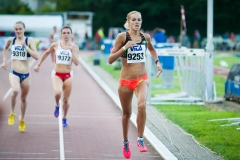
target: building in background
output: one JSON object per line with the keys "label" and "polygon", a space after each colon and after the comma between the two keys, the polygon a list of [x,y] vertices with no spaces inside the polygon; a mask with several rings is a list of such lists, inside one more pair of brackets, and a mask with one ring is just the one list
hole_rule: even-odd
{"label": "building in background", "polygon": [[47,13],[35,15],[0,15],[0,22],[5,22],[0,25],[0,50],[4,47],[2,46],[4,44],[7,37],[11,36],[15,36],[14,34],[14,30],[13,25],[18,21],[22,21],[25,23],[27,32],[26,31],[26,36],[36,37],[34,38],[37,39],[42,39],[39,41],[43,42],[43,38],[44,40],[45,46],[47,46],[49,42],[47,42],[48,38],[51,33],[54,26],[56,26],[59,33],[63,26],[69,26],[72,28],[73,34],[75,38],[75,42],[81,49],[84,48],[84,44],[86,35],[86,33],[90,39],[92,36],[92,23],[93,15],[95,15],[91,12],[56,12],[54,13]]}

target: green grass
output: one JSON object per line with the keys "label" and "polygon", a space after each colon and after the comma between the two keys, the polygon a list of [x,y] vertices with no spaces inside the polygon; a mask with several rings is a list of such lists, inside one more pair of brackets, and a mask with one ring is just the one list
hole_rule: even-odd
{"label": "green grass", "polygon": [[225,86],[226,78],[224,78],[220,76],[214,75],[214,81],[216,85],[216,92],[218,97],[223,97],[225,92]]}
{"label": "green grass", "polygon": [[235,117],[240,117],[240,114],[233,112],[212,111],[204,107],[191,105],[192,106],[166,105],[157,105],[156,108],[161,112],[169,119],[174,123],[180,126],[184,130],[189,133],[192,134],[199,143],[207,147],[213,151],[221,155],[226,160],[236,160],[240,158],[240,145],[239,141],[240,137],[240,131],[236,131],[236,126],[221,127],[220,125],[225,124],[231,123],[227,121],[221,121],[211,122],[207,120],[215,119]]}
{"label": "green grass", "polygon": [[[193,135],[200,144],[205,146],[222,156],[226,160],[238,160],[240,156],[240,142],[239,144],[240,136],[240,131],[236,131],[237,126],[225,127],[219,126],[231,122],[223,121],[212,122],[208,121],[212,119],[227,118],[240,117],[240,114],[235,112],[215,111],[210,110],[203,106],[187,105],[156,105],[155,107],[161,112],[170,120],[174,123],[178,125],[184,130],[189,133]],[[172,93],[180,91],[180,87],[178,83],[177,75],[175,73],[174,78],[174,88],[158,89],[152,89],[152,95],[162,93]],[[117,80],[119,79],[120,74],[120,70],[115,70],[116,67],[114,65],[110,65],[105,62],[102,59],[99,65]],[[214,76],[214,80],[216,84],[217,96],[224,96],[224,84],[226,80],[225,78],[215,75]],[[158,84],[162,82],[161,78],[152,78],[152,84]]]}
{"label": "green grass", "polygon": [[228,65],[228,67],[225,67],[229,69],[234,65],[232,64],[238,63],[240,62],[240,58],[237,57],[232,54],[228,54],[230,55],[223,56],[215,55],[214,60],[214,65],[217,66],[221,67],[220,62],[221,61],[225,61]]}

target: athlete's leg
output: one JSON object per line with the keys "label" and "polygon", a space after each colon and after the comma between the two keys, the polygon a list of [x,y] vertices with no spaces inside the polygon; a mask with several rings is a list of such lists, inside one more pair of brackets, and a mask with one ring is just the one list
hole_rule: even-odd
{"label": "athlete's leg", "polygon": [[20,119],[23,120],[24,120],[26,108],[27,106],[27,96],[29,92],[30,84],[30,79],[31,79],[30,75],[28,75],[30,76],[25,79],[20,83],[21,91],[21,115]]}
{"label": "athlete's leg", "polygon": [[11,113],[14,113],[16,102],[16,98],[19,92],[20,86],[20,81],[19,77],[11,73],[9,73],[9,79],[12,90],[11,97]]}
{"label": "athlete's leg", "polygon": [[146,105],[147,97],[149,82],[148,80],[145,80],[141,82],[135,90],[134,89],[137,98],[138,104],[137,103],[138,107],[137,120],[136,118],[137,123],[138,137],[143,137],[144,130],[145,126],[146,118]]}
{"label": "athlete's leg", "polygon": [[128,136],[129,122],[132,112],[132,103],[133,91],[126,87],[121,85],[120,83],[118,90],[118,92],[122,108],[122,121],[123,137],[124,141],[126,141],[128,140]]}
{"label": "athlete's leg", "polygon": [[52,75],[52,81],[54,92],[54,97],[56,102],[56,106],[59,106],[59,102],[61,98],[62,90],[63,82],[58,76],[54,75]]}
{"label": "athlete's leg", "polygon": [[63,118],[66,118],[69,107],[69,98],[71,93],[72,87],[72,77],[69,78],[64,81],[63,88]]}

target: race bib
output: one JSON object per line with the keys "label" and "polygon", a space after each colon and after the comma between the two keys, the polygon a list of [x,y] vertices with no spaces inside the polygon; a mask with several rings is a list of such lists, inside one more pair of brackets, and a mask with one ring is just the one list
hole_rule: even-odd
{"label": "race bib", "polygon": [[27,52],[25,48],[23,46],[19,45],[12,45],[11,50],[12,55],[11,53],[11,59],[14,60],[27,60]]}
{"label": "race bib", "polygon": [[145,62],[146,60],[145,56],[146,50],[146,46],[144,45],[138,45],[134,46],[128,49],[127,56],[127,63],[136,63]]}
{"label": "race bib", "polygon": [[71,65],[72,59],[72,53],[70,51],[66,50],[57,50],[56,53],[56,64],[60,64]]}

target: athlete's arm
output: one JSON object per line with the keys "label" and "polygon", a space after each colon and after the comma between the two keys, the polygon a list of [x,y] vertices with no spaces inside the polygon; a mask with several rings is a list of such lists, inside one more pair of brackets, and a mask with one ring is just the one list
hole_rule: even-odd
{"label": "athlete's arm", "polygon": [[123,46],[124,43],[126,39],[126,33],[124,32],[121,33],[120,32],[116,38],[116,40],[112,50],[108,59],[109,64],[111,64],[117,60],[124,52],[124,49],[120,47],[122,47],[122,46],[125,47],[126,52],[128,49],[136,44],[137,43],[133,41],[129,41],[124,45],[126,46]]}
{"label": "athlete's arm", "polygon": [[126,33],[125,32],[123,33],[119,33],[116,38],[115,43],[108,58],[108,63],[111,64],[117,60],[124,52],[123,48],[122,50],[121,48],[124,42],[125,37]]}
{"label": "athlete's arm", "polygon": [[5,70],[7,70],[7,62],[6,64],[7,58],[7,51],[9,47],[12,42],[13,38],[11,37],[9,38],[8,39],[6,43],[3,50],[3,59],[2,68]]}
{"label": "athlete's arm", "polygon": [[47,57],[50,53],[54,52],[55,49],[58,42],[53,42],[55,43],[52,43],[50,47],[44,52],[38,63],[34,68],[34,71],[37,72],[38,72],[40,67],[42,63]]}
{"label": "athlete's arm", "polygon": [[150,53],[154,60],[154,61],[158,60],[157,52],[156,51],[151,42],[151,40],[150,35],[145,33],[144,36],[147,42],[147,46]]}
{"label": "athlete's arm", "polygon": [[31,47],[28,47],[25,43],[24,41],[23,45],[25,49],[26,47],[26,49],[31,56],[36,60],[38,60],[38,52],[33,38],[29,37],[29,46]]}
{"label": "athlete's arm", "polygon": [[73,63],[77,66],[79,63],[79,49],[77,45],[74,45],[72,49],[72,57]]}
{"label": "athlete's arm", "polygon": [[158,70],[157,78],[159,76],[162,71],[161,65],[157,55],[157,53],[151,42],[151,38],[150,35],[145,33],[144,36],[147,42],[148,48],[149,51],[154,60],[155,64],[156,63]]}

